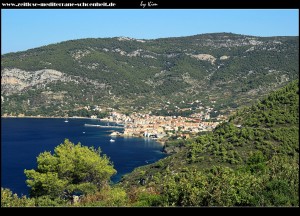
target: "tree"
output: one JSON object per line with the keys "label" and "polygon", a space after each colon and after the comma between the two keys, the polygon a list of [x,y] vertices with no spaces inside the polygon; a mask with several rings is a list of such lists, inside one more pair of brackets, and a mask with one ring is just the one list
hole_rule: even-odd
{"label": "tree", "polygon": [[79,143],[75,145],[66,138],[64,142],[55,148],[53,156],[50,152],[42,152],[37,158],[37,163],[38,165],[36,170],[24,170],[25,174],[28,178],[26,182],[30,189],[30,197],[50,196],[52,198],[67,198],[75,194],[87,194],[92,193],[102,188],[108,184],[109,178],[117,172],[105,154],[100,157],[101,149],[96,150],[92,147],[83,146]]}

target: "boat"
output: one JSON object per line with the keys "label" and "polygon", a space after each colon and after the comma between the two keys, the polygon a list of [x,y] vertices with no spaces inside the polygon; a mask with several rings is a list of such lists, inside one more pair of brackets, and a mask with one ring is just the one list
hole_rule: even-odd
{"label": "boat", "polygon": [[115,142],[115,140],[114,139],[110,139],[110,142]]}
{"label": "boat", "polygon": [[65,123],[69,122],[67,118],[66,118],[64,122],[67,122]]}

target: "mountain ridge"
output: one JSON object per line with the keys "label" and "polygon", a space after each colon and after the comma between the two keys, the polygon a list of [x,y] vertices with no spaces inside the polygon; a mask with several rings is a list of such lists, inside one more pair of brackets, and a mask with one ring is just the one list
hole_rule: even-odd
{"label": "mountain ridge", "polygon": [[[1,83],[2,106],[4,109],[1,114],[18,114],[23,113],[29,115],[46,114],[57,116],[67,115],[69,111],[89,105],[99,105],[105,109],[111,107],[124,112],[129,111],[138,111],[147,112],[161,109],[162,111],[175,110],[174,106],[179,105],[180,101],[191,101],[200,100],[205,104],[211,105],[211,101],[216,101],[216,110],[225,112],[240,105],[246,104],[259,95],[265,94],[272,89],[282,86],[291,80],[298,78],[298,59],[299,41],[298,36],[276,37],[263,37],[249,36],[227,33],[216,33],[212,34],[204,34],[182,37],[173,37],[147,40],[124,37],[79,39],[62,42],[15,53],[2,54]],[[172,102],[173,107],[164,109],[166,101]]]}
{"label": "mountain ridge", "polygon": [[37,47],[29,48],[25,50],[16,51],[8,52],[1,55],[3,55],[20,53],[21,52],[25,52],[36,49],[49,46],[50,45],[56,45],[64,43],[70,41],[86,40],[91,39],[121,39],[149,41],[165,39],[169,39],[186,38],[198,37],[208,35],[220,35],[224,34],[229,36],[232,35],[243,36],[248,37],[267,38],[272,38],[276,37],[280,38],[289,37],[299,37],[297,36],[282,36],[284,35],[278,36],[261,36],[245,34],[241,34],[229,32],[217,32],[213,33],[205,33],[192,35],[182,36],[171,36],[155,38],[148,39],[142,38],[136,38],[123,35],[122,36],[104,37],[90,37],[75,39],[70,39],[57,42],[49,43],[51,44],[42,45]]}

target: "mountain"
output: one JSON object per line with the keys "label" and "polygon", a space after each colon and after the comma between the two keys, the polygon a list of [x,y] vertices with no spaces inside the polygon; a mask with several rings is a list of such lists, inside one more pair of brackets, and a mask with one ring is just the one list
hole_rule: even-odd
{"label": "mountain", "polygon": [[213,105],[216,111],[225,112],[236,107],[247,104],[251,101],[298,78],[299,68],[299,37],[260,37],[234,34],[230,33],[214,33],[182,37],[166,38],[151,40],[143,40],[124,37],[72,40],[15,53],[9,53],[1,56],[1,115],[43,115],[62,116],[66,114],[73,115],[72,111],[81,109],[85,106],[99,105],[103,110],[107,108],[119,109],[123,112],[138,110],[140,112],[154,111],[158,114],[172,112],[176,107],[185,108],[188,104],[197,100],[208,106]]}
{"label": "mountain", "polygon": [[159,199],[159,205],[192,206],[299,206],[299,81],[293,81],[286,86],[272,93],[252,106],[239,109],[228,121],[220,125],[212,132],[203,135],[191,140],[169,143],[169,145],[177,145],[180,150],[176,153],[150,165],[137,168],[131,173],[123,177],[120,184],[129,191],[144,192],[157,197],[147,204],[157,205]]}

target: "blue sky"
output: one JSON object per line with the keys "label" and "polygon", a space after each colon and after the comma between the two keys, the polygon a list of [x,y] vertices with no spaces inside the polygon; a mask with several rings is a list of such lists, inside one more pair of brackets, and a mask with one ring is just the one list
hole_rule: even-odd
{"label": "blue sky", "polygon": [[149,39],[165,37],[171,37],[186,36],[205,33],[224,32],[229,32],[241,34],[260,36],[299,36],[299,10],[295,9],[287,10],[280,9],[276,10],[241,10],[217,9],[213,10],[203,9],[193,9],[185,10],[181,9],[163,10],[132,9],[132,10],[119,9],[111,10],[100,9],[96,10],[86,9],[21,9],[17,10],[13,9],[2,9],[1,49],[1,53],[15,52],[50,44],[73,39],[88,38],[97,38],[123,36],[131,37],[141,39]]}

